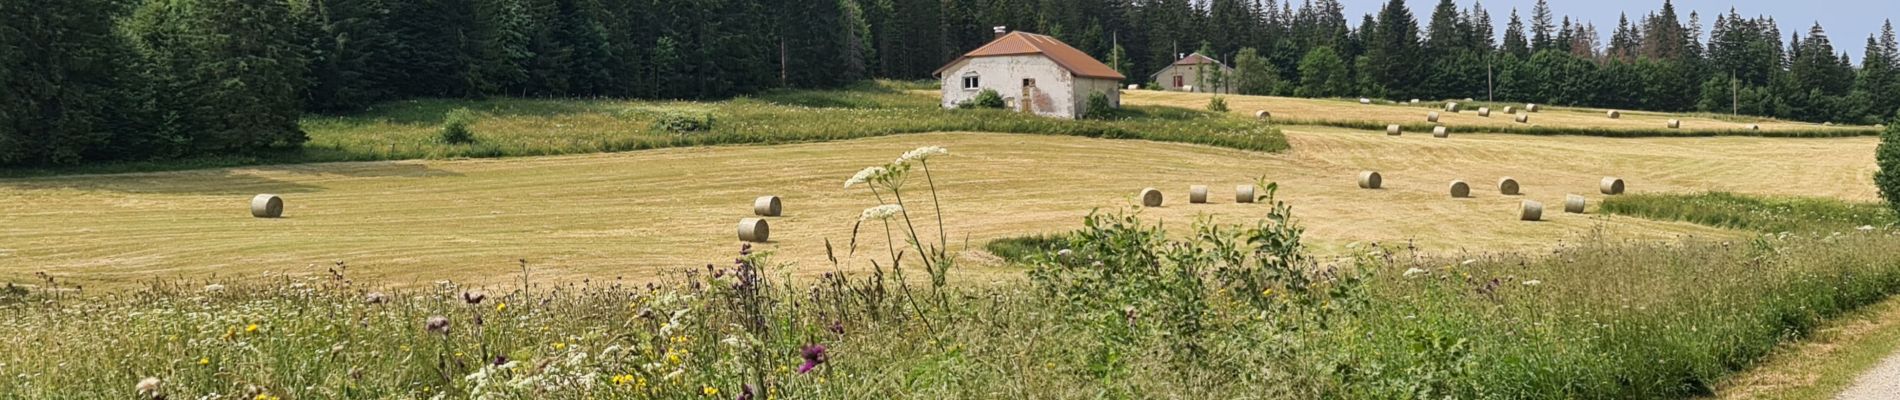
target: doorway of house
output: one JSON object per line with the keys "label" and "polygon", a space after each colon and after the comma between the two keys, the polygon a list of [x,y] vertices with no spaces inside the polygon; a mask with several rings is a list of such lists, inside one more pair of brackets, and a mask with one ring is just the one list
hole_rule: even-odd
{"label": "doorway of house", "polygon": [[1036,82],[1034,78],[1025,78],[1022,82],[1022,92],[1019,103],[1020,111],[1025,113],[1029,113],[1033,112],[1033,98]]}

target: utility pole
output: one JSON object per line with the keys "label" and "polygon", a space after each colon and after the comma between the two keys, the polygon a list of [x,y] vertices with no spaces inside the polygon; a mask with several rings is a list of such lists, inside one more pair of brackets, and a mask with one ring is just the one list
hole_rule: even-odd
{"label": "utility pole", "polygon": [[1732,86],[1731,90],[1732,100],[1732,116],[1739,116],[1739,81],[1734,71],[1731,71],[1731,82]]}
{"label": "utility pole", "polygon": [[1495,96],[1494,67],[1494,57],[1487,57],[1487,102],[1495,102]]}

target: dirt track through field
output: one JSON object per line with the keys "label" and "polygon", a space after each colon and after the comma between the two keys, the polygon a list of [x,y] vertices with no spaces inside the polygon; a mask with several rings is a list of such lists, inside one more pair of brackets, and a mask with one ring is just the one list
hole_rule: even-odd
{"label": "dirt track through field", "polygon": [[[531,261],[538,281],[647,280],[661,271],[728,262],[736,251],[735,226],[758,194],[783,195],[787,215],[771,220],[774,243],[765,246],[799,273],[826,272],[825,238],[843,253],[860,210],[874,204],[868,193],[839,188],[852,173],[921,145],[943,145],[955,153],[932,164],[942,191],[953,248],[978,248],[991,238],[1074,229],[1090,210],[1124,208],[1141,187],[1161,187],[1168,195],[1167,207],[1143,211],[1179,232],[1202,213],[1227,222],[1253,221],[1264,214],[1264,206],[1233,204],[1233,187],[1262,176],[1280,182],[1315,247],[1329,254],[1342,254],[1348,243],[1413,244],[1432,252],[1546,249],[1589,233],[1599,224],[1617,238],[1647,240],[1740,234],[1681,223],[1561,213],[1565,194],[1586,194],[1595,202],[1597,180],[1606,175],[1625,177],[1633,192],[1723,190],[1761,194],[1826,196],[1858,201],[1872,200],[1873,139],[1723,138],[1653,139],[1460,135],[1448,140],[1413,134],[1400,137],[1333,128],[1289,127],[1293,152],[1265,154],[1189,145],[1063,137],[964,133],[909,135],[829,143],[677,149],[594,155],[481,160],[323,164],[100,176],[0,180],[0,281],[30,282],[33,272],[45,271],[81,284],[115,286],[159,276],[255,275],[260,272],[319,273],[332,261],[348,261],[361,278],[405,285],[449,278],[501,284],[517,277],[517,258]],[[245,204],[256,192],[284,195],[288,219],[262,220],[248,217]],[[1547,222],[1525,223],[1514,220],[1519,199],[1543,201]],[[1387,188],[1370,192],[1354,187],[1355,174],[1366,168],[1383,172]],[[1188,205],[1185,192],[1192,183],[1210,185],[1215,205]],[[1524,184],[1525,196],[1499,196],[1492,185],[1501,176],[1512,176]],[[1477,198],[1454,200],[1444,194],[1450,179],[1470,181]],[[881,254],[882,232],[860,244],[859,255]],[[862,257],[847,260],[847,269],[869,269]],[[1016,273],[986,266],[984,272],[1014,277]]]}

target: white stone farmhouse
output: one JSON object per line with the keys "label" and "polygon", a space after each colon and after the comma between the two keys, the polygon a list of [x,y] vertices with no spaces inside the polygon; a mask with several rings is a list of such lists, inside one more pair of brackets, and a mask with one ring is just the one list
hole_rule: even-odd
{"label": "white stone farmhouse", "polygon": [[1120,108],[1119,87],[1125,76],[1083,52],[1050,36],[1021,32],[1004,33],[1004,28],[998,28],[999,38],[956,59],[936,71],[942,85],[942,107],[955,108],[958,104],[974,98],[984,89],[994,90],[1001,95],[1010,109],[1046,116],[1076,119],[1084,116],[1089,96],[1099,93],[1106,96],[1111,106]]}

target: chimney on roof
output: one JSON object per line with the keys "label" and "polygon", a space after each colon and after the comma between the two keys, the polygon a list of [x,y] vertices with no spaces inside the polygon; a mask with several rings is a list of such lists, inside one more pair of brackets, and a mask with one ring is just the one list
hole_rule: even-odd
{"label": "chimney on roof", "polygon": [[1000,38],[1004,36],[1010,32],[1007,26],[997,26],[993,28],[995,38]]}

